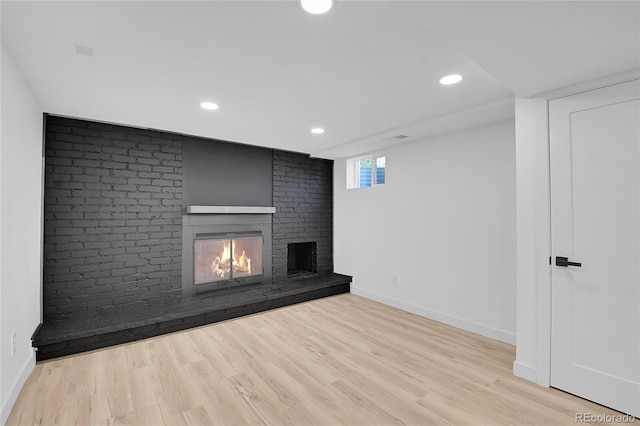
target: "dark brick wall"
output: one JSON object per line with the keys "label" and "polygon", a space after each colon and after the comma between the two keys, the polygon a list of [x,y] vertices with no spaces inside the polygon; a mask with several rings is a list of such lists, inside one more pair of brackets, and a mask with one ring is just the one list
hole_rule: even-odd
{"label": "dark brick wall", "polygon": [[[174,134],[51,116],[47,116],[45,172],[44,274],[43,301],[45,322],[93,316],[103,310],[160,305],[181,298],[182,204],[185,184],[183,180],[183,148],[198,138]],[[332,244],[332,196],[333,162],[291,152],[273,151],[273,206],[277,207],[273,220],[273,280],[280,281],[287,279],[287,243],[316,242],[318,273],[323,275],[333,273]]]}
{"label": "dark brick wall", "polygon": [[319,274],[328,274],[333,272],[332,244],[333,222],[333,162],[329,160],[313,159],[306,155],[280,151],[273,151],[273,206],[277,207],[273,219],[273,281],[277,282],[287,278],[287,243],[317,242],[317,265]]}
{"label": "dark brick wall", "polygon": [[105,309],[156,305],[180,298],[181,288],[182,136],[159,132],[48,116],[46,129],[45,194],[44,210],[45,220],[43,305],[45,322],[83,316]]}

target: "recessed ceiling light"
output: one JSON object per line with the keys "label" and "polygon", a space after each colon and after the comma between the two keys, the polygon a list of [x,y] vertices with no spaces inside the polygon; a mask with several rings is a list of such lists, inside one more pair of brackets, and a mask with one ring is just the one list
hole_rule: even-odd
{"label": "recessed ceiling light", "polygon": [[462,79],[462,76],[458,74],[452,74],[443,77],[439,80],[440,84],[445,85],[451,85],[459,83]]}
{"label": "recessed ceiling light", "polygon": [[313,128],[312,130],[311,128],[311,133],[316,134],[320,134],[324,133],[325,130],[322,128]]}
{"label": "recessed ceiling light", "polygon": [[208,110],[216,110],[220,107],[215,103],[211,102],[203,102],[200,104],[201,108]]}
{"label": "recessed ceiling light", "polygon": [[301,5],[303,9],[307,12],[311,14],[323,14],[329,11],[333,4],[333,0],[301,0]]}

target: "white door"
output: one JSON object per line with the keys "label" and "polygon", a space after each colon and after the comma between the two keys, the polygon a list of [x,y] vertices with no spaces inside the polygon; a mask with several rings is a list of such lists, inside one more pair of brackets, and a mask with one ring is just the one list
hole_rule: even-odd
{"label": "white door", "polygon": [[[638,80],[551,101],[549,107],[551,178],[552,269],[552,305],[551,386],[555,387],[634,416],[640,416],[640,95],[640,84]],[[567,261],[581,264],[563,266]]]}

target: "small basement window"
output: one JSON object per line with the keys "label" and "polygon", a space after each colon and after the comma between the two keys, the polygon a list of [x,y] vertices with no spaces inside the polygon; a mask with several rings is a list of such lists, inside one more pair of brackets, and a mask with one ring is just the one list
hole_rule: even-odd
{"label": "small basement window", "polygon": [[347,189],[362,188],[370,187],[384,184],[386,181],[386,156],[380,156],[378,157],[371,157],[347,160]]}

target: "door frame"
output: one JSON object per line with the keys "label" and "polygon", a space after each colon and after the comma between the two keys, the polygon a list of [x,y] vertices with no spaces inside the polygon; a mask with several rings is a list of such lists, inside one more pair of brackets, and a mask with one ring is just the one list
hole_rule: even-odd
{"label": "door frame", "polygon": [[[622,73],[540,94],[530,98],[516,98],[516,139],[517,221],[517,306],[516,359],[513,365],[513,374],[548,388],[551,381],[551,285],[551,209],[549,111],[549,101],[634,80],[640,79],[640,68]],[[531,298],[535,302],[531,308]]]}

